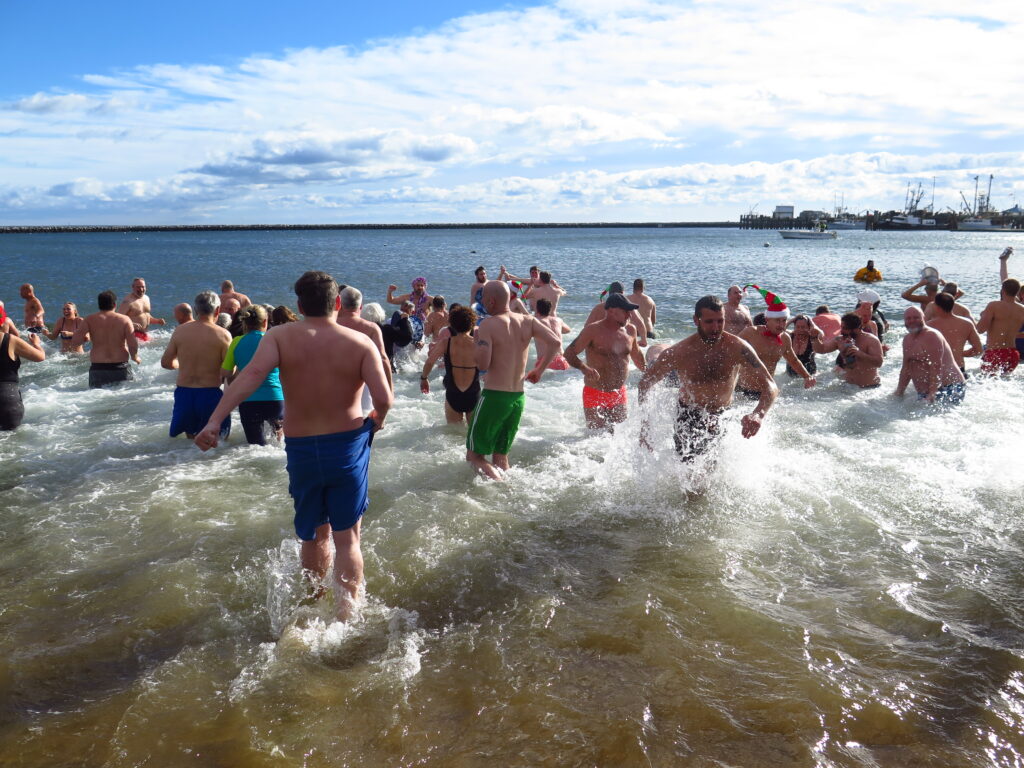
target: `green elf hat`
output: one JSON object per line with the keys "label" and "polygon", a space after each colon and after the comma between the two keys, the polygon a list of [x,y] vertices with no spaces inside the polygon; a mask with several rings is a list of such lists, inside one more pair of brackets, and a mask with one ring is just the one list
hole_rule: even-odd
{"label": "green elf hat", "polygon": [[757,290],[766,301],[767,307],[765,314],[765,318],[781,318],[788,319],[789,315],[789,310],[787,306],[776,294],[761,288],[755,284],[749,284],[744,287],[744,293],[749,288],[753,288]]}

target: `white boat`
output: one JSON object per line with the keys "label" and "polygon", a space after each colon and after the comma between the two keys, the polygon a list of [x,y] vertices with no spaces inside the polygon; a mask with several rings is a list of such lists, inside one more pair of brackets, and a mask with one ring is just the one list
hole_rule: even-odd
{"label": "white boat", "polygon": [[837,233],[830,230],[780,230],[779,233],[784,239],[805,240],[825,240],[837,238]]}
{"label": "white boat", "polygon": [[851,218],[839,218],[830,222],[828,226],[833,230],[865,230],[865,222],[855,220]]}
{"label": "white boat", "polygon": [[983,218],[975,216],[963,220],[958,223],[958,231],[1006,232],[1018,232],[1022,231],[995,224],[988,218]]}

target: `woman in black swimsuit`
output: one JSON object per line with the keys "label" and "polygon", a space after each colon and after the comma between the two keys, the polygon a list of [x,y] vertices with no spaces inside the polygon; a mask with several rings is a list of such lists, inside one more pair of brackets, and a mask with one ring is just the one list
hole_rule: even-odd
{"label": "woman in black swimsuit", "polygon": [[77,306],[72,302],[67,302],[63,307],[62,317],[54,325],[53,332],[45,332],[47,337],[52,340],[61,339],[61,352],[66,354],[71,353],[81,354],[85,352],[83,345],[72,347],[71,340],[74,334],[85,320],[78,315]]}
{"label": "woman in black swimsuit", "polygon": [[449,319],[450,337],[435,344],[428,355],[421,377],[421,393],[429,393],[429,375],[437,361],[443,357],[445,364],[443,383],[445,390],[445,410],[447,423],[463,423],[476,406],[480,394],[479,371],[475,365],[475,346],[471,335],[476,323],[476,314],[469,307],[458,307],[451,311]]}
{"label": "woman in black swimsuit", "polygon": [[[807,315],[802,314],[796,316],[793,320],[792,342],[794,352],[805,368],[813,376],[816,372],[816,362],[813,347],[813,341],[816,336],[820,342],[823,335],[822,331],[814,326]],[[787,363],[786,368],[787,375],[798,376],[797,372]]]}
{"label": "woman in black swimsuit", "polygon": [[21,359],[39,362],[46,358],[38,336],[34,333],[29,336],[29,342],[0,331],[0,430],[14,430],[21,424],[24,414],[24,409],[18,384]]}

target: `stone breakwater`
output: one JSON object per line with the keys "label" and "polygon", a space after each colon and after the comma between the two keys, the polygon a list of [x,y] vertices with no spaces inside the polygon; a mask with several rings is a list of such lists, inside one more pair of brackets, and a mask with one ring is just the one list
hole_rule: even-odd
{"label": "stone breakwater", "polygon": [[262,231],[366,230],[481,229],[550,229],[554,228],[571,229],[596,228],[734,228],[740,225],[736,222],[610,222],[588,223],[535,223],[531,222],[479,223],[364,224],[246,224],[242,225],[222,224],[200,225],[100,225],[0,226],[0,234],[26,233],[161,232]]}

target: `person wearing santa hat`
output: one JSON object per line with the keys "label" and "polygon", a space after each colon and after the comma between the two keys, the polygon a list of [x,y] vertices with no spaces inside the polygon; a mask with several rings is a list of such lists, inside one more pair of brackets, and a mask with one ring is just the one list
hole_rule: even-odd
{"label": "person wearing santa hat", "polygon": [[[747,327],[739,334],[740,338],[748,342],[753,348],[770,375],[774,376],[779,359],[785,358],[790,367],[804,380],[806,389],[816,385],[816,380],[807,370],[793,349],[792,339],[786,328],[789,318],[789,310],[786,304],[776,295],[755,285],[747,285],[759,291],[766,301],[765,325]],[[760,390],[756,389],[756,377],[750,370],[745,370],[740,373],[736,391],[753,399],[760,399]]]}

